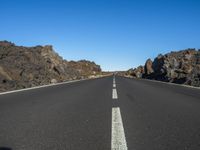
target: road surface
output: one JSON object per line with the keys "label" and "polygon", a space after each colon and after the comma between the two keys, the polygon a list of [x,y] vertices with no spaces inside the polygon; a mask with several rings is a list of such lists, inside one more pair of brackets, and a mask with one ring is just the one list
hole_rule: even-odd
{"label": "road surface", "polygon": [[89,80],[35,89],[8,94],[0,95],[0,150],[128,150],[196,150],[200,149],[200,90],[196,89],[145,80],[140,80],[132,79],[116,76],[116,77],[111,76],[102,78]]}

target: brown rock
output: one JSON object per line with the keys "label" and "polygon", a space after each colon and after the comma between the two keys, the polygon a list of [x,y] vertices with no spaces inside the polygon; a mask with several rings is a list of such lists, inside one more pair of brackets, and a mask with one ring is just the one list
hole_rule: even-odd
{"label": "brown rock", "polygon": [[154,72],[152,66],[153,68],[153,63],[151,59],[148,59],[145,64],[144,68],[146,76],[147,75],[149,75],[153,73]]}
{"label": "brown rock", "polygon": [[144,67],[142,66],[140,66],[132,70],[131,74],[129,75],[133,75],[131,76],[138,78],[142,78],[142,77],[144,73]]}
{"label": "brown rock", "polygon": [[127,74],[130,74],[138,78],[142,78],[140,77],[151,79],[177,83],[182,84],[186,84],[196,86],[200,86],[200,50],[190,49],[185,49],[187,50],[175,51],[174,51],[164,55],[161,54],[156,57],[153,62],[149,59],[146,62],[144,67],[140,66],[139,67],[132,70],[127,71]]}
{"label": "brown rock", "polygon": [[200,81],[200,75],[200,71],[196,68],[198,68],[200,52],[194,49],[189,49],[185,50],[174,52],[169,53],[165,55],[159,55],[158,58],[157,56],[153,62],[153,68],[154,72],[155,73],[151,74],[151,79],[153,79],[171,82],[183,84],[188,84],[196,86],[200,86],[200,82],[197,84],[199,82],[196,82],[197,80]]}
{"label": "brown rock", "polygon": [[90,75],[94,75],[101,74],[101,70],[100,66],[95,64],[94,62],[86,61],[87,60],[75,62],[72,63],[65,60],[56,53],[50,45],[44,46],[26,47],[20,46],[16,46],[12,43],[5,41],[0,42],[0,91],[13,90],[23,88],[34,86],[47,84],[69,80],[74,79],[88,78]]}

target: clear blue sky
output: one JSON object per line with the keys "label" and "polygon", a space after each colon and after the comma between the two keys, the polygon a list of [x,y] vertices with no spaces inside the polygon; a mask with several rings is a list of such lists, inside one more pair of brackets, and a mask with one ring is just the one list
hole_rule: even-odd
{"label": "clear blue sky", "polygon": [[103,70],[126,70],[144,63],[147,58],[153,58],[160,53],[165,53],[174,50],[178,50],[188,48],[200,48],[200,0],[112,0],[72,0],[70,1],[64,0],[5,0],[0,3],[0,40],[6,40],[11,41],[19,45],[30,46],[51,44],[58,53],[64,58],[68,60],[73,60],[88,59],[100,64]]}

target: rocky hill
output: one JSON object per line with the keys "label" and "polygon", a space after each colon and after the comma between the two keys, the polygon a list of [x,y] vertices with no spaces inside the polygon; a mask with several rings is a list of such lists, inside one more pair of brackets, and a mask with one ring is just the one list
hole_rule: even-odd
{"label": "rocky hill", "polygon": [[183,50],[175,52],[171,52],[167,54],[163,55],[158,55],[153,61],[150,59],[147,60],[144,66],[140,66],[137,68],[130,70],[125,74],[133,76],[137,78],[144,78],[158,80],[162,81],[189,85],[196,86],[200,86],[200,50],[192,49],[185,49],[187,50]]}
{"label": "rocky hill", "polygon": [[70,80],[87,78],[93,76],[101,74],[101,69],[99,65],[97,65],[93,62],[88,61],[84,60],[76,62],[74,61],[69,61],[69,62],[65,60],[56,53],[50,45],[44,46],[27,47],[21,46],[16,46],[15,44],[5,41],[0,41],[0,91],[12,90],[42,85]]}
{"label": "rocky hill", "polygon": [[88,61],[84,60],[81,60],[76,62],[74,61],[69,61],[67,64],[69,68],[72,68],[76,70],[82,77],[83,78],[92,76],[97,75],[100,73],[101,73],[101,69],[99,65],[97,65],[93,62]]}

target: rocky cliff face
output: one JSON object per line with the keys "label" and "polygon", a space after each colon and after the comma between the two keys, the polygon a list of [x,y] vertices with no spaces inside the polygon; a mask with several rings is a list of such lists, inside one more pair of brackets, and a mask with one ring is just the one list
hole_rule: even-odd
{"label": "rocky cliff face", "polygon": [[30,87],[40,85],[42,85],[70,80],[77,79],[86,78],[90,76],[90,75],[94,75],[101,74],[101,69],[99,65],[97,65],[93,62],[86,61],[70,62],[62,59],[53,49],[50,45],[46,46],[26,47],[20,46],[16,46],[15,44],[5,41],[0,41],[0,91],[4,91],[17,89]]}
{"label": "rocky cliff face", "polygon": [[173,52],[163,55],[159,55],[155,58],[153,62],[149,59],[148,59],[143,67],[144,71],[141,69],[136,68],[134,72],[138,72],[143,75],[141,76],[137,76],[132,73],[134,77],[141,77],[145,78],[152,79],[169,82],[183,84],[195,86],[200,86],[200,50],[190,49],[186,49],[188,50],[177,51],[179,52]]}

